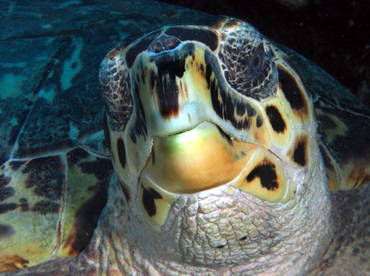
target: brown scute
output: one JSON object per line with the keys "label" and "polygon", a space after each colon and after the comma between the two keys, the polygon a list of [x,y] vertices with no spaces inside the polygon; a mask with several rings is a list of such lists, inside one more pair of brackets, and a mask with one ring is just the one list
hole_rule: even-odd
{"label": "brown scute", "polygon": [[283,92],[292,109],[299,110],[306,108],[306,103],[303,94],[298,85],[295,79],[295,77],[288,72],[282,67],[278,65],[279,80]]}
{"label": "brown scute", "polygon": [[8,198],[12,197],[15,193],[15,189],[12,187],[4,187],[0,186],[0,202],[1,202]]}
{"label": "brown scute", "polygon": [[292,156],[292,160],[297,164],[303,167],[308,165],[308,154],[307,150],[308,144],[307,137],[303,136],[301,136],[297,138],[294,144],[293,150],[291,154]]}
{"label": "brown scute", "polygon": [[110,176],[113,172],[113,168],[112,163],[110,160],[102,158],[96,158],[96,160],[89,162],[83,162],[79,164],[78,165],[83,173],[92,174],[97,178],[100,180],[103,180]]}
{"label": "brown scute", "polygon": [[4,224],[0,224],[0,240],[3,239],[7,238],[15,234],[15,232],[14,228],[10,225]]}
{"label": "brown scute", "polygon": [[152,73],[150,75],[152,79],[154,75],[154,86],[156,89],[157,100],[161,114],[164,118],[168,118],[173,117],[178,115],[179,109],[179,92],[180,90],[176,82],[176,77],[181,78],[185,71],[185,60],[188,56],[193,54],[194,50],[194,45],[190,43],[185,45],[184,45],[180,52],[178,51],[164,55],[155,60],[155,63],[158,70],[157,76]]}
{"label": "brown scute", "polygon": [[50,213],[58,213],[60,208],[60,204],[57,203],[44,200],[41,201],[36,203],[32,209],[32,211],[41,213],[43,215]]}
{"label": "brown scute", "polygon": [[83,159],[87,158],[89,155],[89,153],[85,150],[79,147],[78,147],[67,153],[67,158],[68,166],[71,167],[79,162]]}
{"label": "brown scute", "polygon": [[274,190],[279,188],[279,185],[277,181],[277,175],[275,169],[275,165],[267,160],[265,159],[262,163],[262,164],[253,169],[246,178],[247,181],[250,182],[256,177],[260,178],[261,185],[268,190]]}
{"label": "brown scute", "polygon": [[86,248],[90,241],[92,237],[101,213],[106,204],[107,200],[107,192],[111,177],[111,175],[107,175],[106,178],[98,182],[98,184],[93,186],[88,189],[93,192],[93,196],[82,205],[76,213],[75,227],[71,231],[68,237],[64,247],[66,248],[70,248],[69,253],[71,255],[75,255],[80,253]]}
{"label": "brown scute", "polygon": [[143,186],[143,191],[142,202],[145,209],[150,217],[154,216],[156,213],[155,199],[161,199],[162,197],[157,191],[152,188],[146,189]]}
{"label": "brown scute", "polygon": [[0,187],[3,186],[5,186],[9,184],[11,180],[11,177],[7,176],[6,176],[3,174],[1,174],[0,177]]}
{"label": "brown scute", "polygon": [[8,211],[12,211],[18,208],[18,204],[14,203],[3,203],[1,204],[0,205],[0,214],[7,213]]}
{"label": "brown scute", "polygon": [[21,211],[29,211],[30,209],[28,201],[26,198],[22,198],[19,200],[19,204]]}
{"label": "brown scute", "polygon": [[123,167],[121,168],[125,168],[126,164],[126,155],[125,146],[123,141],[122,138],[119,138],[117,141],[117,152],[121,166]]}
{"label": "brown scute", "polygon": [[275,106],[271,105],[270,105],[266,107],[266,113],[269,119],[271,125],[274,131],[278,133],[282,133],[285,131],[286,127],[286,125],[279,111]]}
{"label": "brown scute", "polygon": [[15,171],[19,169],[20,167],[26,163],[26,161],[13,161],[9,162],[9,167],[10,165],[11,169]]}
{"label": "brown scute", "polygon": [[27,163],[25,168],[21,172],[25,174],[29,174],[27,179],[25,183],[26,188],[30,188],[34,187],[33,191],[36,195],[44,197],[50,200],[55,200],[61,198],[64,184],[64,171],[60,157],[61,156],[51,156],[49,157],[45,157],[33,159]]}
{"label": "brown scute", "polygon": [[[156,38],[160,35],[161,30],[157,30],[149,34],[141,39],[130,48],[126,53],[125,59],[127,64],[128,68],[131,68],[135,61],[138,55],[144,51],[146,51],[151,43]],[[125,40],[121,43],[125,45]],[[130,40],[130,37],[126,38]]]}
{"label": "brown scute", "polygon": [[25,259],[24,259],[20,256],[15,254],[11,256],[4,255],[6,256],[2,256],[0,266],[0,273],[4,272],[8,272],[18,270],[24,268],[26,268],[29,263],[29,261]]}

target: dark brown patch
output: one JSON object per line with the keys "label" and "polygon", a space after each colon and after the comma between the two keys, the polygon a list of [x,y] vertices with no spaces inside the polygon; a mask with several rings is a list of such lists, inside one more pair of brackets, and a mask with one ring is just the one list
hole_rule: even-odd
{"label": "dark brown patch", "polygon": [[13,271],[18,270],[24,268],[26,268],[27,264],[29,264],[29,261],[22,258],[21,256],[15,254],[11,256],[7,255],[1,256],[3,257],[1,267],[3,270],[4,271]]}
{"label": "dark brown patch", "polygon": [[269,119],[271,125],[274,131],[279,133],[283,133],[286,128],[286,125],[279,111],[275,106],[271,105],[266,107],[266,113]]}
{"label": "dark brown patch", "polygon": [[89,156],[89,153],[85,150],[79,147],[67,153],[67,158],[68,166],[71,167]]}
{"label": "dark brown patch", "polygon": [[293,149],[290,153],[292,160],[296,163],[301,166],[306,166],[308,162],[308,154],[307,150],[308,144],[307,137],[303,136],[299,136],[301,137],[298,137],[294,144]]}
{"label": "dark brown patch", "polygon": [[11,177],[7,176],[6,176],[3,174],[1,174],[0,177],[0,187],[3,186],[5,186],[9,184],[11,180]]}
{"label": "dark brown patch", "polygon": [[43,215],[50,213],[58,213],[60,208],[60,204],[54,202],[43,200],[41,201],[36,203],[32,209],[32,211],[41,213]]}
{"label": "dark brown patch", "polygon": [[4,187],[0,186],[0,202],[1,202],[8,198],[12,197],[15,193],[15,189],[12,187]]}
{"label": "dark brown patch", "polygon": [[169,53],[165,55],[159,56],[155,61],[158,70],[157,77],[152,73],[150,75],[152,79],[151,81],[156,89],[157,100],[161,114],[165,118],[173,117],[178,115],[179,109],[179,89],[176,83],[176,77],[181,78],[185,71],[185,60],[187,56],[191,55],[194,51],[194,44],[187,44],[179,50],[173,53]]}
{"label": "dark brown patch", "polygon": [[9,211],[16,210],[14,209],[18,208],[18,204],[14,203],[2,203],[4,204],[0,204],[0,214],[7,213]]}
{"label": "dark brown patch", "polygon": [[102,158],[96,158],[96,160],[88,162],[82,162],[78,165],[83,173],[92,174],[99,180],[103,180],[109,177],[113,172],[113,168],[112,163],[110,160]]}
{"label": "dark brown patch", "polygon": [[8,163],[10,164],[9,165],[11,169],[15,171],[19,169],[22,165],[26,163],[26,161],[12,161]]}
{"label": "dark brown patch", "polygon": [[305,142],[298,142],[298,143],[295,149],[293,155],[293,161],[302,166],[306,166],[307,164],[306,148],[307,146]]}
{"label": "dark brown patch", "polygon": [[82,205],[79,209],[76,214],[76,220],[74,229],[71,232],[64,247],[70,246],[71,249],[69,253],[71,255],[75,255],[81,252],[86,248],[90,241],[92,237],[101,213],[106,204],[107,200],[107,192],[111,178],[108,174],[106,178],[100,181],[88,190],[93,191],[93,196]]}
{"label": "dark brown patch", "polygon": [[29,209],[30,211],[29,204],[26,198],[22,198],[18,201],[20,202],[19,204],[21,211],[29,211]]}
{"label": "dark brown patch", "polygon": [[15,234],[15,232],[14,228],[10,225],[4,224],[0,224],[0,240],[6,238],[8,238]]}
{"label": "dark brown patch", "polygon": [[278,65],[279,79],[280,83],[282,87],[282,90],[287,100],[290,104],[291,108],[296,110],[300,110],[306,107],[306,103],[303,94],[298,85],[296,81],[294,76],[293,76],[282,67]]}
{"label": "dark brown patch", "polygon": [[156,213],[155,199],[161,199],[162,197],[157,191],[152,188],[149,188],[148,190],[143,187],[143,191],[142,202],[145,209],[150,217],[154,216]]}
{"label": "dark brown patch", "polygon": [[126,155],[125,146],[123,141],[120,137],[117,141],[117,151],[120,163],[123,168],[125,168],[126,164]]}
{"label": "dark brown patch", "polygon": [[275,169],[275,165],[267,160],[264,160],[263,164],[258,166],[252,170],[246,178],[247,181],[250,182],[256,177],[260,178],[261,185],[268,190],[274,190],[279,188],[279,185],[277,181],[277,175]]}
{"label": "dark brown patch", "polygon": [[39,158],[34,159],[27,163],[25,168],[21,172],[25,174],[28,173],[28,177],[25,183],[26,188],[30,188],[35,187],[33,192],[37,195],[45,197],[50,200],[54,200],[59,199],[62,195],[63,188],[64,184],[64,176],[62,163],[59,156],[52,156]]}
{"label": "dark brown patch", "polygon": [[[217,66],[218,62],[213,55],[208,52],[205,52],[206,66],[206,76],[207,87],[210,92],[212,103],[213,108],[218,116],[224,120],[230,121],[233,126],[238,129],[249,129],[251,122],[251,117],[257,116],[257,113],[253,106],[252,106],[247,102],[238,97],[234,97],[228,93],[229,88],[227,88],[225,83],[221,81],[219,83],[218,79],[222,79],[222,74],[218,65]],[[240,119],[235,116],[235,113],[239,115],[239,116],[244,115]],[[214,72],[215,78],[210,78]]]}

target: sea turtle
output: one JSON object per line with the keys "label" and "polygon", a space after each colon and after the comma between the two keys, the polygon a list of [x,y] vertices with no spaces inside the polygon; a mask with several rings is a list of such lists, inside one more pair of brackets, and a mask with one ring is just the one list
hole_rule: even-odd
{"label": "sea turtle", "polygon": [[[38,90],[39,96],[26,116],[36,122],[30,126],[24,126],[12,148],[10,159],[1,166],[0,180],[1,188],[0,258],[3,271],[24,268],[9,275],[221,275],[370,275],[370,186],[366,185],[370,180],[370,111],[324,71],[292,51],[267,39],[247,23],[230,17],[206,17],[200,15],[191,23],[172,25],[126,38],[109,52],[102,62],[99,74],[105,100],[104,125],[105,141],[97,123],[99,113],[83,117],[86,123],[74,119],[84,112],[76,107],[82,101],[90,107],[101,106],[98,100],[90,102],[84,80],[77,91],[72,76],[66,75],[58,82],[60,94],[53,95],[55,78],[60,78],[55,69],[47,71],[46,80]],[[82,55],[80,42],[76,38],[74,50],[63,65],[73,69],[83,66],[72,57]],[[74,92],[82,93],[77,102],[68,100]],[[49,136],[31,136],[41,129],[46,130]],[[18,125],[17,118],[8,124]],[[54,106],[45,111],[44,106]],[[108,200],[105,205],[108,184]]]}

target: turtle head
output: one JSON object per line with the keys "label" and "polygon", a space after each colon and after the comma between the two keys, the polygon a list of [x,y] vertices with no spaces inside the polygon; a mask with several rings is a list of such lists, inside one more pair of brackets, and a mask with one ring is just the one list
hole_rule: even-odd
{"label": "turtle head", "polygon": [[[311,99],[301,79],[289,63],[289,59],[276,49],[251,26],[236,19],[221,17],[216,23],[168,26],[138,37],[129,37],[109,53],[102,63],[100,77],[104,92],[106,105],[106,134],[117,176],[127,199],[127,203],[140,225],[161,240],[160,233],[170,233],[173,237],[174,248],[167,244],[168,256],[178,256],[182,260],[192,260],[200,264],[218,264],[229,261],[236,263],[262,255],[263,251],[279,242],[281,238],[275,228],[281,227],[270,221],[282,211],[286,217],[288,212],[300,212],[302,198],[313,181],[318,164],[315,125],[309,103]],[[270,241],[270,247],[249,251],[254,239]],[[190,252],[184,253],[196,238],[205,246]],[[217,251],[225,257],[204,259],[204,254]],[[268,215],[265,219],[261,214],[260,209]],[[262,236],[258,234],[263,228],[266,233]],[[213,230],[207,231],[208,224]]]}

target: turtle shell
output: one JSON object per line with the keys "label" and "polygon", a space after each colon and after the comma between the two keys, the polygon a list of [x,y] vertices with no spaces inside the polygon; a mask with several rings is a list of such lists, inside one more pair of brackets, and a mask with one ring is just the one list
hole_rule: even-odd
{"label": "turtle shell", "polygon": [[[26,2],[9,7],[8,16],[0,18],[2,26],[0,48],[2,52],[8,54],[0,56],[0,111],[2,119],[0,123],[0,139],[5,142],[0,144],[0,272],[31,266],[57,256],[70,256],[80,253],[89,242],[107,198],[107,189],[113,169],[104,139],[102,123],[103,103],[98,76],[99,65],[107,50],[128,35],[140,33],[148,29],[179,21],[186,18],[202,18],[201,13],[184,9],[176,10],[172,6],[151,2],[150,9],[125,1],[115,4],[98,3],[99,8],[83,3],[66,3],[62,1],[51,9],[46,2],[32,3],[35,13],[29,12],[30,4]],[[87,12],[82,18],[81,10]]]}

